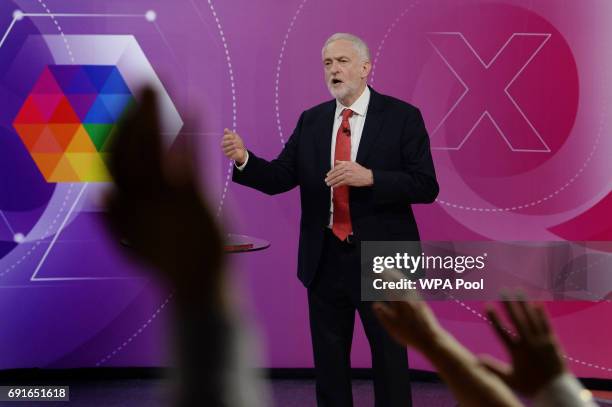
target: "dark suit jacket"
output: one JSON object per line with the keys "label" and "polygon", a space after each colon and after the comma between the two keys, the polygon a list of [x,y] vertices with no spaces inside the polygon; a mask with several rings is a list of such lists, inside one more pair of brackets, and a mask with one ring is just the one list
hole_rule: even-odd
{"label": "dark suit jacket", "polygon": [[[430,203],[434,201],[439,191],[429,145],[429,140],[420,111],[410,104],[371,90],[371,95],[356,160],[361,165],[373,171],[374,183],[372,187],[351,187],[349,202],[353,233],[358,240],[419,240],[418,230],[410,204],[415,203]],[[330,189],[325,183],[326,173],[330,170],[331,144],[336,100],[331,100],[303,112],[292,135],[277,158],[271,161],[260,158],[249,150],[248,163],[242,171],[233,169],[233,181],[272,195],[288,191],[300,185],[301,215],[298,262],[298,277],[307,288],[315,276],[321,254],[325,228],[328,227],[330,210]]]}

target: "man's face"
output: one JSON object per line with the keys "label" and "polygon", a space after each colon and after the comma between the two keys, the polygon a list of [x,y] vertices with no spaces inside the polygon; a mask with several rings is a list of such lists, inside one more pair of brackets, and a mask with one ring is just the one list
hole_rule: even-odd
{"label": "man's face", "polygon": [[363,60],[351,42],[347,40],[340,39],[329,43],[323,52],[323,60],[326,84],[332,96],[344,103],[347,100],[351,105],[360,94],[365,86],[367,75],[370,70],[370,63]]}

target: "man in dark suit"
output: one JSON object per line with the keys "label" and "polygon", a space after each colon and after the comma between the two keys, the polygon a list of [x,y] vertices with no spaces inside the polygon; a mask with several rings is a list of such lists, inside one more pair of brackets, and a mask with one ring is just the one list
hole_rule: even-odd
{"label": "man in dark suit", "polygon": [[382,240],[419,240],[419,235],[410,203],[431,203],[439,193],[426,130],[419,110],[404,102],[375,92],[366,83],[371,67],[369,51],[365,43],[354,35],[339,33],[330,37],[323,47],[322,56],[327,85],[335,100],[318,105],[302,113],[292,135],[277,158],[268,162],[245,148],[243,141],[236,133],[226,129],[221,145],[225,154],[236,162],[233,181],[271,195],[288,191],[299,185],[302,211],[298,260],[298,276],[308,291],[309,314],[316,372],[317,405],[339,407],[352,405],[350,357],[355,311],[359,312],[371,349],[376,406],[410,406],[411,401],[406,350],[392,341],[376,319],[369,304],[360,300],[360,242]]}

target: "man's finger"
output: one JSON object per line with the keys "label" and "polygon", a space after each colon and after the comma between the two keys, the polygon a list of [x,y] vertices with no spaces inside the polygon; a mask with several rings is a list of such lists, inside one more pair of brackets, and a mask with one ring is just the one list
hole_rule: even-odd
{"label": "man's finger", "polygon": [[193,189],[198,189],[202,183],[198,176],[199,170],[200,155],[203,147],[196,137],[198,127],[190,116],[184,119],[185,123],[182,130],[175,140],[166,158],[166,162],[162,164],[166,175],[170,179],[173,184],[187,187]]}
{"label": "man's finger", "polygon": [[334,188],[332,187],[342,186],[346,181],[344,175],[342,175],[333,179],[332,181],[328,181],[328,186]]}
{"label": "man's finger", "polygon": [[331,174],[325,178],[325,182],[329,184],[335,181],[339,178],[343,176],[345,174],[341,171],[338,171]]}
{"label": "man's finger", "polygon": [[329,181],[341,176],[345,174],[345,170],[343,169],[337,169],[330,171],[325,178],[326,182],[330,182]]}
{"label": "man's finger", "polygon": [[142,93],[140,104],[141,119],[145,119],[141,124],[143,131],[135,133],[136,137],[133,139],[137,144],[140,155],[140,160],[145,159],[147,166],[151,168],[156,166],[160,168],[162,147],[161,142],[161,135],[159,121],[159,116],[156,93],[150,88],[145,88]]}
{"label": "man's finger", "polygon": [[536,320],[543,334],[550,334],[553,332],[552,331],[548,317],[542,305],[537,305],[534,310],[536,316]]}
{"label": "man's finger", "polygon": [[235,149],[229,149],[231,150],[224,151],[224,153],[228,158],[233,159],[234,155],[235,155],[236,151]]}
{"label": "man's finger", "polygon": [[346,167],[346,163],[348,162],[342,161],[335,161],[335,163],[332,169],[331,170],[342,170]]}
{"label": "man's finger", "polygon": [[232,135],[226,135],[221,139],[221,143],[232,142],[236,140],[236,138]]}
{"label": "man's finger", "polygon": [[333,178],[339,174],[346,177],[350,176],[352,172],[351,164],[355,164],[349,161],[340,161],[338,160],[334,162],[337,164],[326,174],[326,182],[328,183],[333,180]]}
{"label": "man's finger", "polygon": [[344,170],[344,165],[335,165],[329,172],[328,170],[327,176],[332,175],[336,173],[341,172]]}
{"label": "man's finger", "polygon": [[227,140],[222,142],[222,147],[236,146],[238,143],[234,140]]}
{"label": "man's finger", "polygon": [[149,88],[143,91],[134,108],[125,115],[119,123],[117,132],[110,142],[111,153],[108,168],[116,184],[119,191],[132,194],[137,193],[149,193],[155,190],[163,180],[161,160],[162,150],[157,102],[155,93]]}
{"label": "man's finger", "polygon": [[530,331],[532,335],[536,335],[542,332],[540,325],[538,324],[537,317],[534,310],[532,305],[530,305],[527,301],[523,300],[517,301],[518,308],[522,314],[523,319],[525,322],[526,328]]}
{"label": "man's finger", "polygon": [[504,343],[509,350],[514,346],[514,340],[503,325],[498,315],[492,308],[488,308],[486,311],[487,316],[493,327],[497,335]]}
{"label": "man's finger", "polygon": [[351,161],[336,161],[336,165],[334,166],[342,168],[345,170],[353,170],[356,168],[361,167],[360,165],[355,162]]}
{"label": "man's finger", "polygon": [[521,337],[526,339],[531,336],[529,331],[527,328],[527,324],[518,305],[514,299],[506,298],[502,302],[505,309],[510,319],[516,330]]}

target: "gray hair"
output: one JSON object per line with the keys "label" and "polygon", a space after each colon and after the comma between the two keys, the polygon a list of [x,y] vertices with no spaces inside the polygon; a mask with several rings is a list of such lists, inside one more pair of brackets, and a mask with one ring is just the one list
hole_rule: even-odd
{"label": "gray hair", "polygon": [[358,54],[363,58],[363,62],[371,61],[369,49],[367,45],[363,40],[356,36],[348,33],[335,33],[328,38],[325,43],[322,49],[322,55],[329,43],[339,40],[345,40],[351,42]]}

